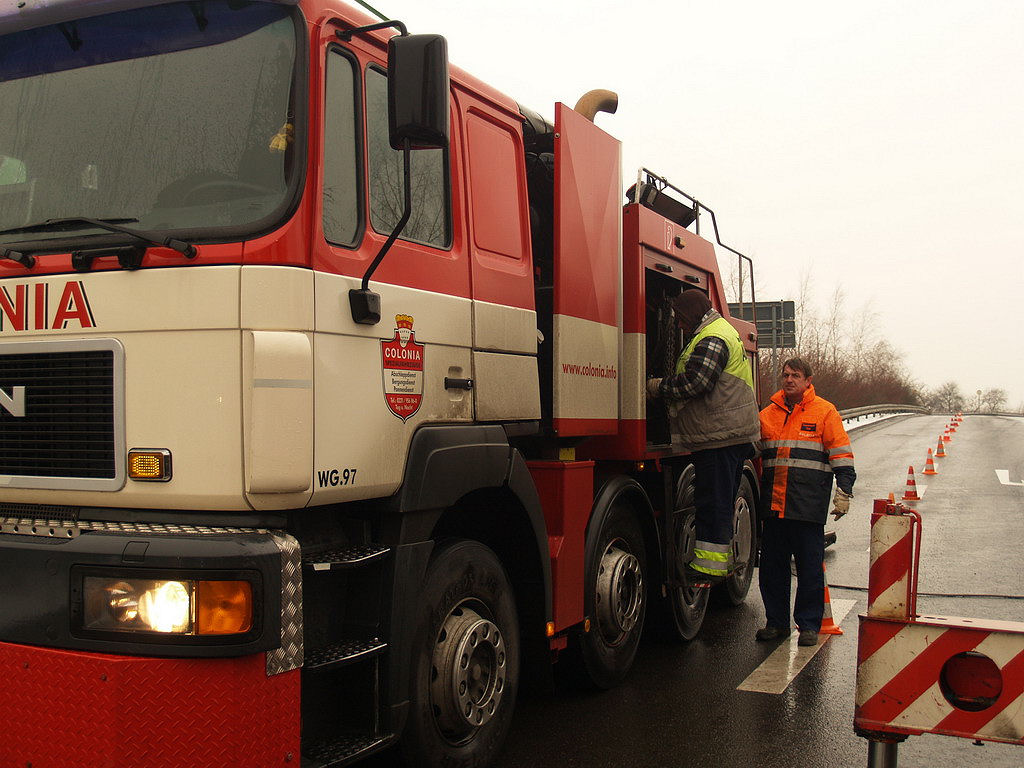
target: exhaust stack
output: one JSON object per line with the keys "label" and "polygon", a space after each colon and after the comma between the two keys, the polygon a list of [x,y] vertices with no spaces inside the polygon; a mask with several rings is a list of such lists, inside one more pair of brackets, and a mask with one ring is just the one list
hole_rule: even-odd
{"label": "exhaust stack", "polygon": [[618,97],[616,93],[605,89],[595,89],[584,94],[575,105],[574,110],[593,122],[597,113],[602,112],[613,114],[617,111]]}

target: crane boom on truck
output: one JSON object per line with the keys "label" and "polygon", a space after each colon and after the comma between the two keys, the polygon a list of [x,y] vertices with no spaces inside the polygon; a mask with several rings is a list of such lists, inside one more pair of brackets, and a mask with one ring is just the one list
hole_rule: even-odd
{"label": "crane boom on truck", "polygon": [[[645,403],[645,378],[672,371],[681,340],[671,318],[671,298],[684,288],[699,289],[729,318],[714,246],[698,232],[705,207],[651,171],[641,171],[623,206],[619,142],[592,122],[609,95],[556,105],[551,122],[448,63],[444,39],[376,21],[336,0],[30,0],[0,9],[0,590],[0,693],[8,706],[0,763],[36,766],[343,765],[398,741],[411,765],[486,766],[504,741],[522,674],[569,653],[593,686],[612,687],[630,671],[644,624],[657,617],[683,641],[699,631],[709,593],[681,575],[694,547],[693,469],[661,406]],[[734,574],[718,589],[735,604],[747,595],[757,551],[753,467],[748,465],[735,505]],[[754,362],[754,325],[730,318]]]}

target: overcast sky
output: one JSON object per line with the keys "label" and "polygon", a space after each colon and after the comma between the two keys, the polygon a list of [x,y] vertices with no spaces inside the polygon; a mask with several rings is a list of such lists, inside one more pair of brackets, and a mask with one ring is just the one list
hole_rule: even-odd
{"label": "overcast sky", "polygon": [[877,331],[900,351],[913,377],[930,388],[954,379],[966,395],[995,386],[1006,390],[1013,409],[1024,402],[1024,353],[1020,339],[1024,288],[1024,3],[998,0],[829,3],[815,2],[555,1],[377,0],[370,5],[408,24],[410,31],[445,34],[452,62],[550,119],[556,100],[572,106],[584,91],[604,87],[620,94],[618,114],[597,116],[598,124],[623,142],[624,177],[629,180],[643,164],[715,209],[724,241],[755,259],[758,299],[797,299],[803,277],[810,275],[814,303],[823,308],[840,286],[850,318],[868,309],[878,314]]}

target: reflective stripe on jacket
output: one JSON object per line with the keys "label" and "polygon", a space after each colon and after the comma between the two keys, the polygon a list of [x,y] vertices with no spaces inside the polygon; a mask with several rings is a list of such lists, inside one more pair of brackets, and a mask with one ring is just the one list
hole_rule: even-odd
{"label": "reflective stripe on jacket", "polygon": [[760,510],[762,517],[777,517],[825,524],[834,475],[840,488],[851,494],[856,476],[852,448],[838,412],[832,403],[817,396],[811,384],[804,394],[803,399],[790,410],[786,405],[783,390],[776,393],[767,407],[760,412],[762,461],[761,497]]}
{"label": "reflective stripe on jacket", "polygon": [[723,341],[728,349],[728,359],[721,374],[710,390],[699,396],[681,401],[670,401],[668,405],[673,428],[684,445],[691,451],[757,442],[759,432],[750,364],[745,355],[742,342],[736,329],[716,311],[711,310],[706,321],[699,327],[678,358],[676,372],[681,373],[698,342],[711,335]]}

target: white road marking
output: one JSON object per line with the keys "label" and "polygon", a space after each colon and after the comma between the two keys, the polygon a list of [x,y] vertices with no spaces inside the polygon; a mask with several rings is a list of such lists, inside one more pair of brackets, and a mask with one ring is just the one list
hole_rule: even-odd
{"label": "white road marking", "polygon": [[1009,470],[995,469],[995,473],[1000,483],[1004,485],[1013,486],[1024,486],[1024,482],[1011,482],[1009,479]]}
{"label": "white road marking", "polygon": [[[781,694],[831,636],[827,635],[819,635],[819,641],[815,646],[799,647],[798,642],[798,632],[794,631],[787,642],[782,644],[768,657],[736,689],[741,690],[773,694]],[[834,622],[839,626],[855,604],[856,600],[844,599],[832,599],[831,604]]]}

